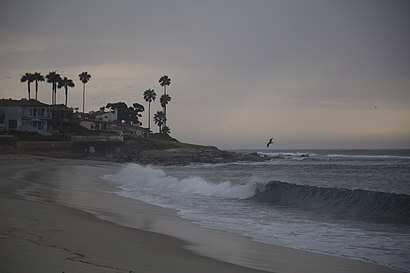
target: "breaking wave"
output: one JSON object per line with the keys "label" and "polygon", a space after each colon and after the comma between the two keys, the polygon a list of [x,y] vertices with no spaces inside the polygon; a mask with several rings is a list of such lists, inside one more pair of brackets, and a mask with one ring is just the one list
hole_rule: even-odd
{"label": "breaking wave", "polygon": [[349,216],[364,217],[368,219],[376,219],[386,221],[394,221],[410,223],[410,195],[371,191],[367,190],[359,189],[329,188],[306,185],[300,185],[276,181],[272,181],[267,184],[259,186],[253,199],[259,202],[264,202],[274,204],[292,206],[310,210],[318,210],[333,213],[339,216]]}
{"label": "breaking wave", "polygon": [[141,189],[149,190],[150,192],[161,191],[181,197],[185,195],[194,195],[235,199],[247,199],[253,197],[259,182],[257,179],[251,179],[247,184],[235,184],[228,181],[214,182],[210,182],[203,178],[196,176],[180,179],[167,175],[163,170],[150,166],[143,166],[136,164],[128,164],[117,174],[103,176],[103,179],[110,180],[121,184],[120,188],[127,191],[133,191]]}
{"label": "breaking wave", "polygon": [[150,166],[143,166],[136,164],[128,164],[115,175],[105,175],[103,179],[117,182],[121,191],[121,195],[142,200],[161,206],[170,204],[176,199],[186,199],[198,196],[211,197],[229,199],[250,200],[305,210],[313,211],[317,213],[326,212],[342,217],[352,217],[365,220],[410,223],[410,195],[381,192],[359,189],[329,188],[306,185],[302,185],[276,181],[265,183],[256,178],[250,178],[246,184],[236,184],[229,181],[211,182],[201,177],[195,176],[184,178],[178,178],[167,175],[163,170]]}
{"label": "breaking wave", "polygon": [[301,160],[312,157],[317,156],[317,154],[305,152],[257,152],[258,155],[262,157],[267,157],[269,158],[282,159]]}

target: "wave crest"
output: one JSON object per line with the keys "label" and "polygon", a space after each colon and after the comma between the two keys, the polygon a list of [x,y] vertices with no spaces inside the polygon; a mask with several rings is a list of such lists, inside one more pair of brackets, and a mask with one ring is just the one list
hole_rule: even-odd
{"label": "wave crest", "polygon": [[190,195],[211,196],[223,198],[238,199],[247,199],[254,196],[257,186],[261,182],[257,179],[251,179],[247,184],[234,184],[229,181],[221,181],[216,183],[207,181],[206,179],[196,176],[180,179],[167,175],[163,170],[150,166],[143,166],[131,163],[126,165],[118,174],[110,175],[106,175],[102,177],[103,179],[113,181],[121,184],[122,189],[131,191],[139,187],[144,188],[149,188],[153,191],[165,191],[173,193],[177,196],[186,195]]}
{"label": "wave crest", "polygon": [[259,185],[256,190],[256,193],[253,199],[260,202],[265,202],[275,204],[287,205],[300,207],[304,209],[312,209],[335,213],[338,215],[363,217],[370,218],[383,218],[393,220],[404,221],[410,224],[410,196],[405,194],[400,194],[372,191],[360,189],[329,188],[294,184],[276,181],[272,181],[265,185]]}

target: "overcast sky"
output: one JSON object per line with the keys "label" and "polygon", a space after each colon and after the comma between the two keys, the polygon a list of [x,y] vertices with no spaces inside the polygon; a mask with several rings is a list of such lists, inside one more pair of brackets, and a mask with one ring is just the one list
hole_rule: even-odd
{"label": "overcast sky", "polygon": [[[147,107],[142,94],[146,89],[153,88],[159,96],[163,91],[157,80],[163,75],[168,75],[172,82],[167,90],[172,98],[167,108],[168,124],[174,137],[185,142],[213,145],[223,148],[264,148],[268,138],[275,137],[273,148],[410,148],[410,2],[406,0],[342,0],[338,1],[320,0],[281,1],[267,0],[215,0],[79,1],[31,1],[3,0],[0,12],[0,97],[20,99],[27,96],[27,85],[20,82],[21,75],[27,72],[40,72],[44,75],[53,70],[74,80],[76,85],[69,93],[69,106],[78,107],[82,106],[82,88],[77,75],[85,70],[93,76],[87,86],[86,110],[96,110],[110,102],[142,103]],[[46,83],[40,83],[39,99],[48,104],[51,100],[51,85]],[[64,91],[59,91],[58,102],[64,102]],[[158,97],[151,112],[160,110]],[[147,127],[147,110],[142,120]]]}

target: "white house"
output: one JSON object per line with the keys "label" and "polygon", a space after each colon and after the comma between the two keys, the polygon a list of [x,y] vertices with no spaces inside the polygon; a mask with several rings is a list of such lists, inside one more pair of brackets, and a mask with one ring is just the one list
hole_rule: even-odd
{"label": "white house", "polygon": [[48,112],[48,105],[33,99],[29,100],[23,99],[19,100],[7,99],[0,99],[0,130],[7,131],[15,131],[34,132],[43,135],[51,135],[52,126],[51,123],[52,116],[50,112]]}
{"label": "white house", "polygon": [[120,127],[122,130],[122,134],[124,135],[128,135],[137,137],[148,138],[150,134],[150,130],[147,128],[145,128],[133,125],[127,124],[121,124]]}
{"label": "white house", "polygon": [[129,124],[119,124],[112,122],[95,119],[94,120],[88,119],[80,121],[80,125],[90,130],[96,131],[107,132],[109,131],[118,133],[120,135],[132,136],[137,137],[148,138],[150,133],[149,129]]}
{"label": "white house", "polygon": [[118,110],[116,109],[115,108],[113,112],[98,112],[96,115],[96,119],[101,120],[108,122],[117,122],[118,118]]}
{"label": "white house", "polygon": [[90,120],[92,119],[87,119],[80,121],[80,125],[88,129],[88,130],[99,131],[116,131],[118,130],[117,125],[116,123],[102,120],[98,119]]}

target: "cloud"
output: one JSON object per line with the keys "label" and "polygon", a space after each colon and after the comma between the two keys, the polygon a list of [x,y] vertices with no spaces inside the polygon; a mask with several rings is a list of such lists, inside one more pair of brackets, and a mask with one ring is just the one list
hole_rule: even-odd
{"label": "cloud", "polygon": [[[236,145],[251,147],[270,134],[271,127],[282,133],[288,147],[300,143],[313,146],[325,142],[330,144],[339,142],[354,144],[355,135],[363,143],[365,136],[377,140],[382,134],[388,144],[408,137],[408,132],[399,129],[399,122],[405,124],[408,120],[410,105],[410,55],[406,53],[410,47],[408,9],[409,1],[397,1],[394,5],[386,1],[356,1],[330,2],[321,0],[303,1],[192,1],[184,0],[162,1],[99,1],[75,2],[38,1],[35,5],[21,0],[8,3],[0,12],[0,35],[4,37],[0,55],[0,89],[4,97],[26,96],[26,89],[18,80],[24,72],[39,71],[45,74],[54,69],[76,80],[80,72],[87,71],[94,76],[87,86],[87,109],[95,109],[115,100],[130,103],[141,100],[143,91],[152,87],[159,93],[158,77],[167,73],[173,80],[169,90],[172,98],[169,108],[171,130],[177,137],[199,143],[208,141],[213,144],[229,145],[234,135]],[[74,106],[81,106],[81,84],[77,84],[70,94],[69,102]],[[40,99],[49,101],[49,85],[42,83]],[[367,111],[377,105],[382,113],[367,115]],[[379,120],[398,125],[394,128],[378,125]],[[396,137],[389,133],[381,134],[380,130],[393,131]],[[344,133],[351,134],[342,139],[336,137]],[[312,132],[308,142],[305,135]],[[153,110],[161,109],[157,104]]]}

